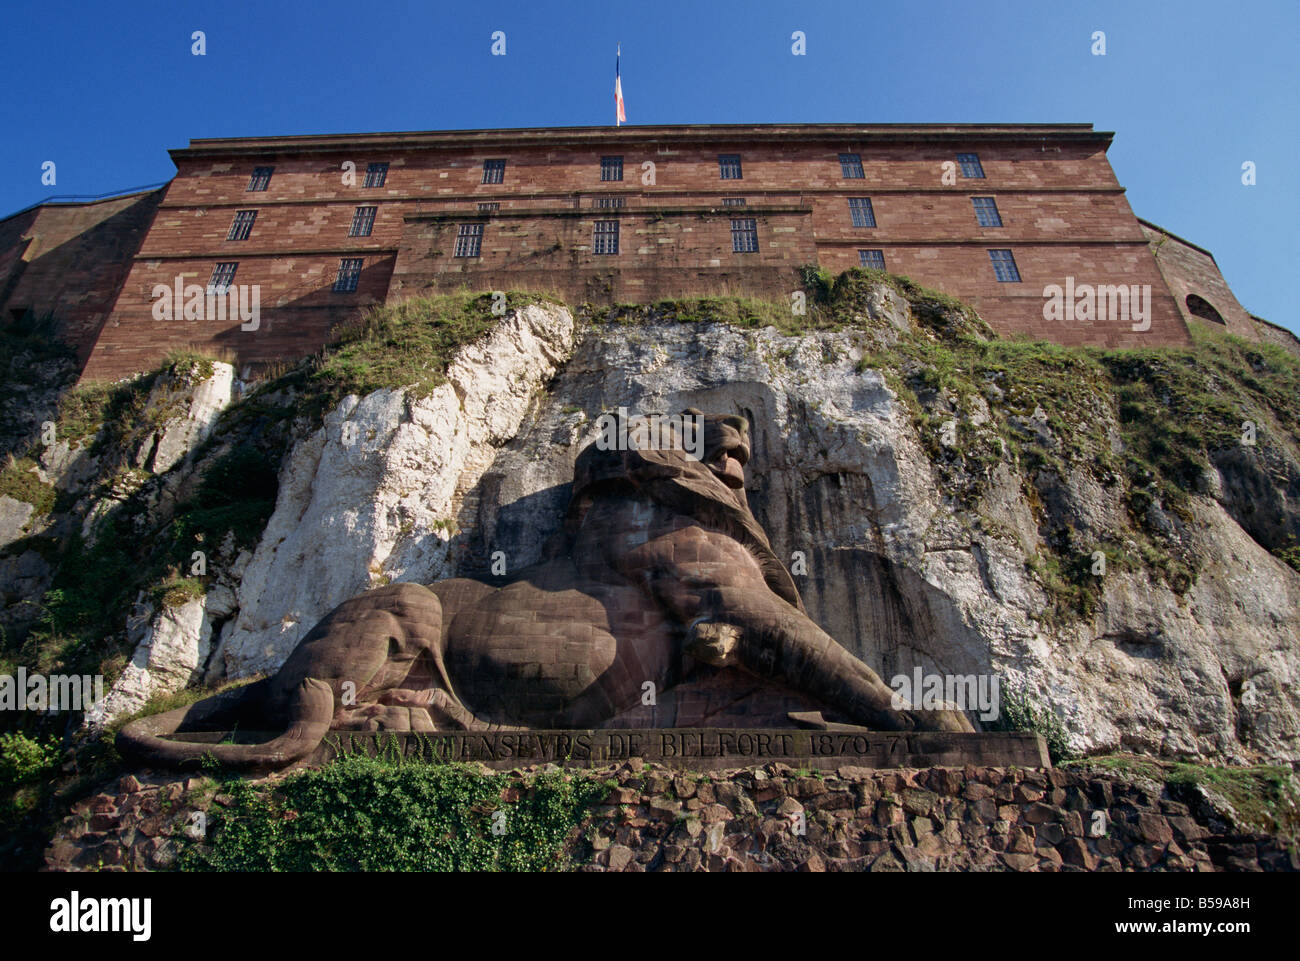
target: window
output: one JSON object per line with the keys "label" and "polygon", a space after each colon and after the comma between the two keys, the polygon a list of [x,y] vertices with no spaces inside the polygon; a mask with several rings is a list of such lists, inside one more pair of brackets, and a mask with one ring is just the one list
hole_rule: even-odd
{"label": "window", "polygon": [[617,254],[619,250],[619,228],[618,221],[596,221],[594,226],[593,243],[593,250],[595,254]]}
{"label": "window", "polygon": [[333,292],[354,292],[358,289],[359,278],[364,260],[360,258],[346,258],[341,260],[336,280],[333,286]]}
{"label": "window", "polygon": [[974,197],[972,200],[979,225],[985,227],[999,227],[1003,226],[994,198],[984,197]]}
{"label": "window", "polygon": [[601,181],[623,181],[623,156],[607,156],[601,158]]}
{"label": "window", "polygon": [[722,198],[722,206],[727,207],[745,207],[747,203],[746,198],[730,197]]}
{"label": "window", "polygon": [[843,178],[850,179],[864,179],[864,172],[860,155],[856,154],[840,153],[839,158]]}
{"label": "window", "polygon": [[207,290],[208,293],[224,294],[232,283],[238,266],[237,262],[222,262],[215,265]]}
{"label": "window", "polygon": [[454,255],[456,257],[479,257],[484,224],[459,224]]}
{"label": "window", "polygon": [[598,208],[623,208],[625,199],[621,196],[602,196],[596,198],[595,205]]}
{"label": "window", "polygon": [[1221,314],[1205,299],[1192,293],[1185,298],[1185,303],[1189,311],[1193,316],[1226,326],[1226,323]]}
{"label": "window", "polygon": [[264,191],[268,189],[269,184],[274,168],[272,167],[256,167],[253,171],[247,190],[250,191]]}
{"label": "window", "polygon": [[974,153],[962,153],[957,155],[958,162],[960,165],[963,178],[972,179],[983,179],[985,176],[978,155]]}
{"label": "window", "polygon": [[379,188],[385,185],[389,164],[385,162],[383,163],[372,163],[368,164],[364,185],[365,188]]}
{"label": "window", "polygon": [[499,184],[503,183],[506,164],[506,159],[492,159],[484,161],[482,183],[487,184]]}
{"label": "window", "polygon": [[858,252],[859,256],[860,266],[863,267],[883,271],[885,270],[885,263],[883,251],[878,249],[860,249]]}
{"label": "window", "polygon": [[853,227],[863,227],[872,228],[877,227],[870,198],[861,197],[848,199],[852,223]]}
{"label": "window", "polygon": [[733,252],[758,252],[758,244],[756,224],[756,219],[731,219],[731,229],[733,245]]}
{"label": "window", "polygon": [[1020,282],[1021,278],[1011,250],[1003,249],[992,249],[988,251],[998,282]]}
{"label": "window", "polygon": [[481,202],[477,204],[478,213],[494,213],[498,212],[500,206],[499,202]]}
{"label": "window", "polygon": [[741,158],[740,155],[727,154],[718,156],[720,172],[720,178],[725,180],[730,179],[743,179],[742,174]]}
{"label": "window", "polygon": [[349,235],[354,236],[367,237],[371,235],[377,210],[377,206],[361,206],[356,208]]}
{"label": "window", "polygon": [[236,213],[227,237],[227,241],[243,241],[248,239],[257,215],[257,210],[241,210]]}

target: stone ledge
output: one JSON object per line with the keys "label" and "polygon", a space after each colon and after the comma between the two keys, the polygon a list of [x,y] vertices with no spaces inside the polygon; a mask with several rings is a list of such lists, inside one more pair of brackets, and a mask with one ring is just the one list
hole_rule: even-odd
{"label": "stone ledge", "polygon": [[[572,768],[591,768],[635,759],[673,768],[704,771],[747,768],[777,762],[808,770],[835,770],[845,765],[866,769],[982,766],[991,767],[1051,768],[1043,737],[1032,733],[873,732],[869,731],[764,728],[734,729],[675,728],[464,732],[330,732],[305,764],[315,767],[341,755],[387,755],[427,761],[475,762],[500,770],[541,763],[553,763]],[[231,736],[220,732],[174,736],[176,740],[215,744]],[[270,740],[275,733],[242,732],[237,739],[242,743]]]}

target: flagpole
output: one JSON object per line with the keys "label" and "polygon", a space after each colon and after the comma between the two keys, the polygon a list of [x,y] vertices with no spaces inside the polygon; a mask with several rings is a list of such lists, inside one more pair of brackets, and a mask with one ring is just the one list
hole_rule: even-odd
{"label": "flagpole", "polygon": [[[621,81],[620,72],[621,46],[621,42],[618,42],[616,49],[616,90],[618,89]],[[616,116],[616,128],[620,127],[618,104],[616,96],[615,108]]]}

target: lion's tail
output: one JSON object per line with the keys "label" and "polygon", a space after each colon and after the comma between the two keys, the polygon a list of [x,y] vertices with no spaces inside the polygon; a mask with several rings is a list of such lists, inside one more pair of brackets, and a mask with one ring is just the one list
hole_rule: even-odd
{"label": "lion's tail", "polygon": [[307,677],[290,699],[289,724],[284,732],[266,742],[253,744],[217,744],[169,739],[182,730],[231,730],[265,697],[267,681],[261,681],[202,700],[193,705],[136,720],[124,726],[116,738],[117,749],[125,756],[140,763],[168,767],[194,767],[210,756],[226,768],[247,770],[280,768],[303,759],[314,751],[328,730],[334,713],[334,696],[329,684]]}

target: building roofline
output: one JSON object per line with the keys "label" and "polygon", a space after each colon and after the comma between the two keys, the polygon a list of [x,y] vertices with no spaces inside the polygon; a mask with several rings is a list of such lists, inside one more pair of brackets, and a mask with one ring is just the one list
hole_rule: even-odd
{"label": "building roofline", "polygon": [[1208,250],[1148,220],[1138,217],[1139,223],[1162,233],[1184,245],[1204,254],[1217,264],[1213,254]]}
{"label": "building roofline", "polygon": [[1259,316],[1246,312],[1252,321],[1265,325],[1283,333],[1300,343],[1300,335],[1288,328]]}
{"label": "building roofline", "polygon": [[1093,129],[1092,123],[1047,123],[991,124],[963,123],[903,124],[787,124],[693,124],[620,127],[596,126],[544,127],[301,135],[191,139],[189,147],[169,150],[172,157],[276,151],[287,152],[313,152],[368,146],[413,149],[466,146],[467,141],[480,145],[513,144],[633,143],[666,139],[703,142],[735,137],[756,140],[820,140],[837,137],[864,142],[969,141],[976,140],[1031,141],[1037,140],[1102,142],[1108,146],[1115,134]]}
{"label": "building roofline", "polygon": [[43,207],[78,206],[88,206],[143,195],[157,191],[167,186],[171,180],[150,185],[96,195],[59,195],[38,201],[10,214],[0,217],[0,224],[21,215]]}

